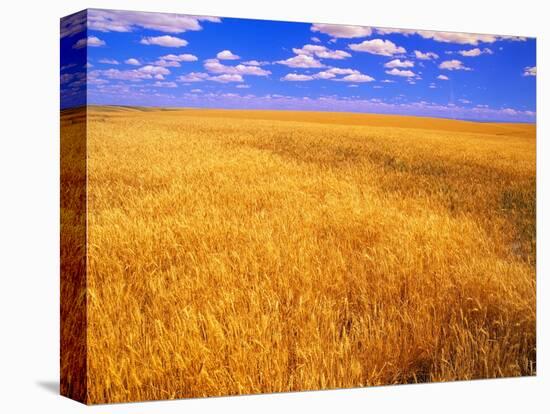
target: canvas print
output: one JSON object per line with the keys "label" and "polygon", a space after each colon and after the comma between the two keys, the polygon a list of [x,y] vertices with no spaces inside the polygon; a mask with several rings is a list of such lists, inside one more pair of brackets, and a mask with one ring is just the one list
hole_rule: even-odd
{"label": "canvas print", "polygon": [[522,36],[449,32],[334,24],[273,21],[130,11],[89,9],[61,19],[61,393],[88,404],[330,389],[536,375],[536,39]]}

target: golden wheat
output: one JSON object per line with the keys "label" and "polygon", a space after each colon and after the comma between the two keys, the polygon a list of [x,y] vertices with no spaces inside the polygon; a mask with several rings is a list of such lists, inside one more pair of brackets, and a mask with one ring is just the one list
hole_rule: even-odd
{"label": "golden wheat", "polygon": [[160,110],[90,108],[88,124],[88,282],[87,337],[88,402],[96,403],[317,389],[527,375],[535,374],[535,135],[533,126],[473,123],[410,117],[270,111]]}

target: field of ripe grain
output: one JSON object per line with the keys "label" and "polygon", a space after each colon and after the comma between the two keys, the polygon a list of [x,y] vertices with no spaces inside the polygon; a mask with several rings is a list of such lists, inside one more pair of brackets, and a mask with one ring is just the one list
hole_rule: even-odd
{"label": "field of ripe grain", "polygon": [[484,124],[414,117],[281,111],[163,110],[90,107],[88,113],[88,325],[87,336],[88,402],[94,403],[320,389],[530,375],[536,374],[535,192],[536,175],[535,126],[515,124]]}

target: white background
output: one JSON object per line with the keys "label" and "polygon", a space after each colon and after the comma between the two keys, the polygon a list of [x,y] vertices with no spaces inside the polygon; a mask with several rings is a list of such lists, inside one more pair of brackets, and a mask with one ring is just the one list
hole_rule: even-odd
{"label": "white background", "polygon": [[[550,295],[545,273],[549,263],[543,252],[548,250],[549,227],[544,213],[548,213],[549,152],[548,119],[548,39],[550,26],[544,1],[484,1],[478,0],[440,1],[396,0],[376,1],[220,0],[136,0],[86,1],[74,0],[65,2],[16,0],[3,3],[0,19],[0,338],[0,412],[53,413],[76,412],[127,413],[202,412],[355,412],[360,411],[383,412],[462,413],[466,412],[531,413],[549,412],[550,392],[548,315]],[[531,378],[384,387],[361,389],[240,397],[187,400],[98,406],[89,408],[57,395],[59,338],[59,275],[59,152],[58,93],[59,57],[58,42],[60,17],[88,7],[112,8],[312,22],[341,23],[393,27],[536,36],[538,40],[538,200],[538,377]]]}

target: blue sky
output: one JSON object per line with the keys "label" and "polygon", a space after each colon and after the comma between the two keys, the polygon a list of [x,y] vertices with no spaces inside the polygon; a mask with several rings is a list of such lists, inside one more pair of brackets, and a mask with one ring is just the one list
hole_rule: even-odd
{"label": "blue sky", "polygon": [[534,122],[536,117],[536,39],[522,37],[322,24],[302,23],[91,9],[63,19],[61,23],[61,106],[66,107],[84,104],[133,105],[147,106],[314,110],[386,113],[482,120]]}

